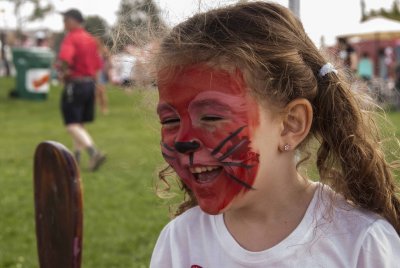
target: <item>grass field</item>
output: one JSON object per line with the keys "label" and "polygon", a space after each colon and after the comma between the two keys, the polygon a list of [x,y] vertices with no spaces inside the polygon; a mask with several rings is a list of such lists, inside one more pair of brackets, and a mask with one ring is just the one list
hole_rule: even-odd
{"label": "grass field", "polygon": [[[108,154],[108,161],[96,174],[86,171],[87,156],[84,160],[82,174],[84,189],[84,234],[83,267],[147,267],[153,246],[162,227],[168,220],[168,207],[155,196],[153,184],[156,177],[156,169],[162,163],[159,151],[158,123],[154,119],[151,99],[156,96],[155,92],[135,92],[128,94],[120,90],[111,88],[108,92],[110,104],[110,114],[106,116],[98,115],[96,122],[88,127],[98,146]],[[56,87],[52,89],[47,101],[12,100],[7,97],[9,89],[13,86],[13,80],[0,78],[0,267],[37,267],[36,245],[34,225],[33,186],[32,175],[33,155],[36,145],[43,140],[56,140],[71,148],[71,142],[62,125],[58,106],[60,89]]]}
{"label": "grass field", "polygon": [[[84,165],[82,172],[84,188],[84,234],[83,267],[87,268],[112,267],[147,267],[154,243],[161,229],[168,220],[168,208],[165,203],[155,196],[153,184],[156,177],[156,169],[162,163],[159,151],[158,124],[153,111],[155,92],[137,90],[129,94],[111,87],[108,92],[110,104],[110,114],[106,116],[99,115],[95,123],[89,126],[89,130],[93,135],[99,147],[108,153],[108,161],[96,174],[87,172]],[[56,140],[71,148],[71,142],[62,125],[58,107],[60,90],[57,86],[52,89],[47,102],[36,101],[12,100],[7,97],[9,89],[13,86],[13,79],[0,79],[0,268],[13,267],[37,267],[33,198],[32,167],[34,149],[38,143],[44,140]],[[389,117],[396,127],[400,126],[400,113],[389,113]],[[400,127],[396,135],[400,137]]]}

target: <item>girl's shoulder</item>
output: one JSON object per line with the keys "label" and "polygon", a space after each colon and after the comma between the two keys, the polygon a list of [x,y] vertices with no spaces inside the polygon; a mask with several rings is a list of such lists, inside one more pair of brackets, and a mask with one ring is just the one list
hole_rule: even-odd
{"label": "girl's shoulder", "polygon": [[340,234],[348,234],[350,238],[352,236],[356,239],[364,239],[367,237],[374,236],[374,233],[379,232],[391,233],[395,238],[399,239],[399,237],[391,224],[385,219],[379,215],[373,212],[356,206],[347,200],[341,195],[336,193],[328,186],[320,184],[315,194],[314,217],[315,226],[324,232],[337,235]]}
{"label": "girl's shoulder", "polygon": [[[335,262],[341,262],[340,267],[398,267],[392,264],[400,262],[400,238],[391,224],[385,219],[379,215],[370,211],[358,207],[348,201],[341,195],[332,190],[329,186],[319,184],[314,196],[313,202],[309,216],[310,222],[309,232],[304,237],[305,241],[310,241],[309,246],[318,248],[318,252],[323,256],[330,256],[331,260]],[[326,258],[320,261],[328,261]]]}
{"label": "girl's shoulder", "polygon": [[328,186],[323,184],[319,183],[318,187],[316,191],[317,202],[316,209],[319,209],[329,216],[331,214],[345,218],[351,219],[356,218],[360,221],[365,222],[365,224],[369,225],[379,219],[383,219],[382,217],[375,213],[365,209],[358,207],[349,201],[344,198],[341,194],[337,193]]}
{"label": "girl's shoulder", "polygon": [[321,221],[333,222],[337,225],[349,224],[364,228],[371,226],[374,222],[383,218],[377,214],[373,212],[367,210],[356,206],[347,200],[340,194],[337,193],[333,190],[328,185],[324,185],[319,182],[315,195],[316,201],[314,210],[317,218]]}
{"label": "girl's shoulder", "polygon": [[[359,252],[358,263],[359,267],[398,267],[400,260],[400,239],[398,235],[392,225],[383,219],[378,219],[369,227],[363,238],[360,248]],[[371,254],[372,251],[375,254]]]}

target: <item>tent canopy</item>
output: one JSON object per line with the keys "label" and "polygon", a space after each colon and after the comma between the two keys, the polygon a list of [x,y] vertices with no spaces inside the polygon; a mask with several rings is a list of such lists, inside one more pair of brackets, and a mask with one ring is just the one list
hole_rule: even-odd
{"label": "tent canopy", "polygon": [[360,22],[355,28],[353,27],[351,32],[343,33],[337,36],[338,37],[354,38],[367,39],[378,39],[382,40],[387,39],[400,38],[400,22],[379,17],[377,17],[364,22]]}

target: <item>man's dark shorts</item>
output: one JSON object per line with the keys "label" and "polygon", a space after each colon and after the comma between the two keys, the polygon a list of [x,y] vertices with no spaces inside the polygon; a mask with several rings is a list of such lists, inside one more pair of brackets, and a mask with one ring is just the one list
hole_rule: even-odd
{"label": "man's dark shorts", "polygon": [[66,124],[90,122],[94,120],[95,104],[95,85],[94,81],[75,81],[66,83],[64,90],[62,94],[61,103],[61,108],[65,125]]}

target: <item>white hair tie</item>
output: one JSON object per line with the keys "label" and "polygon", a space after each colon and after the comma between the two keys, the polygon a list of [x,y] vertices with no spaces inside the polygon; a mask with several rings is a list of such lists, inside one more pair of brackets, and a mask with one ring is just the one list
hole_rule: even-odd
{"label": "white hair tie", "polygon": [[332,72],[336,74],[338,73],[338,72],[332,64],[328,62],[329,63],[327,63],[321,67],[320,72],[319,70],[319,75],[320,77],[324,77],[327,74]]}

